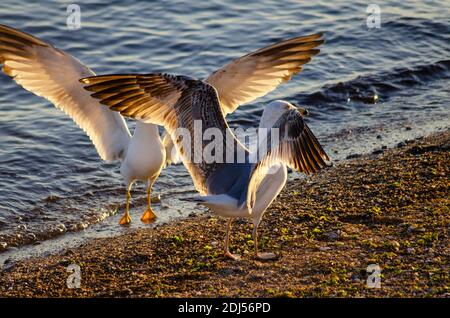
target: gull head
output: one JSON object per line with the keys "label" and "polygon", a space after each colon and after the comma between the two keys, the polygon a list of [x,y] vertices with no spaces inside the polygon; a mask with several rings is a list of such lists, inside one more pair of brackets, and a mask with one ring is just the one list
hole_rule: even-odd
{"label": "gull head", "polygon": [[276,100],[269,103],[264,109],[260,122],[260,128],[271,128],[276,121],[287,111],[294,109],[298,110],[303,116],[307,116],[308,112],[306,109],[299,107],[289,102],[282,100]]}

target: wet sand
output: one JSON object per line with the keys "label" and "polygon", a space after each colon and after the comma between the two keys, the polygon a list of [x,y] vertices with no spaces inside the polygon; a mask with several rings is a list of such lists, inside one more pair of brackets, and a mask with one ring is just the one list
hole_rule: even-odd
{"label": "wet sand", "polygon": [[[232,261],[224,257],[222,251],[225,220],[211,215],[196,216],[152,229],[141,229],[120,237],[93,240],[83,245],[46,258],[31,259],[5,265],[0,272],[0,296],[5,297],[212,297],[220,296],[233,297],[443,297],[450,297],[450,247],[448,233],[450,210],[450,131],[417,140],[401,143],[395,148],[337,163],[316,176],[291,181],[265,214],[259,232],[261,250],[279,253],[279,260],[262,262],[253,258],[252,225],[246,221],[234,221],[232,237],[232,252],[242,254],[242,261]],[[70,264],[78,264],[81,270],[81,285],[79,289],[69,289],[65,283],[70,274],[66,270]],[[381,288],[367,288],[367,268],[372,263],[381,267]]]}

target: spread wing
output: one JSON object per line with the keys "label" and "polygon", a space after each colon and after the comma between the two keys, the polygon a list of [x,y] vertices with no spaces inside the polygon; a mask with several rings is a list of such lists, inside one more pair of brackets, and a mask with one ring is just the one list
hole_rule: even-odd
{"label": "spread wing", "polygon": [[130,134],[123,117],[119,114],[111,111],[106,107],[99,104],[95,99],[91,98],[89,92],[85,91],[78,79],[95,75],[92,71],[72,56],[28,34],[4,25],[0,25],[0,64],[3,64],[3,72],[13,78],[15,82],[27,90],[46,99],[65,112],[85,131],[92,141],[102,159],[107,160],[121,159],[129,143]]}
{"label": "spread wing", "polygon": [[289,39],[261,49],[232,61],[210,75],[205,81],[215,87],[218,92],[221,107],[225,115],[231,113],[240,105],[251,101],[266,94],[275,89],[278,85],[291,79],[293,75],[298,73],[302,70],[302,66],[310,61],[312,57],[320,52],[316,47],[324,43],[321,33]]}
{"label": "spread wing", "polygon": [[92,92],[91,96],[99,100],[100,103],[125,116],[146,122],[164,126],[169,133],[177,128],[180,123],[177,114],[185,112],[183,107],[189,108],[188,103],[182,104],[178,103],[181,97],[183,92],[189,90],[188,84],[190,80],[188,77],[178,76],[161,73],[151,73],[149,74],[117,74],[98,76],[94,76],[80,79],[80,82],[85,84],[85,90]]}
{"label": "spread wing", "polygon": [[260,154],[258,163],[254,165],[250,178],[249,186],[247,194],[247,205],[250,210],[253,206],[256,199],[256,192],[261,182],[274,164],[283,163],[296,170],[308,174],[315,173],[327,165],[326,161],[330,159],[312,132],[305,122],[301,113],[296,109],[290,109],[283,114],[267,132],[267,137],[261,142],[265,145],[258,148],[268,150]]}
{"label": "spread wing", "polygon": [[[204,82],[187,77],[158,73],[138,74],[110,75],[90,77],[80,80],[86,85],[85,89],[92,92],[92,97],[99,99],[101,104],[108,106],[112,110],[117,111],[126,116],[145,122],[161,125],[166,129],[176,146],[177,151],[180,155],[194,182],[196,189],[202,194],[208,193],[209,188],[208,179],[213,173],[225,160],[220,163],[213,162],[206,163],[202,152],[205,145],[202,137],[204,132],[209,128],[217,128],[224,136],[229,132],[229,128],[223,116],[219,103],[216,90],[210,85]],[[195,131],[196,120],[201,124],[201,131]],[[228,146],[227,141],[223,139],[224,147]],[[200,158],[195,156],[200,148]],[[187,131],[187,136],[182,133]],[[202,134],[196,137],[198,133]]]}

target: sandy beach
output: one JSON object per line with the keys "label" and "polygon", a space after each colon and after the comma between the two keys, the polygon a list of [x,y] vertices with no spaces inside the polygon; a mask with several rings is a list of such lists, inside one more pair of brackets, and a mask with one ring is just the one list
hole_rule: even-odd
{"label": "sandy beach", "polygon": [[[242,254],[242,261],[232,261],[224,257],[222,252],[225,220],[212,215],[196,216],[152,229],[137,230],[131,234],[113,238],[93,240],[83,245],[46,258],[31,259],[5,265],[0,272],[0,297],[12,297],[236,297],[450,297],[449,239],[448,234],[449,218],[450,135],[448,131],[417,140],[400,143],[396,148],[377,151],[373,154],[339,162],[315,176],[291,181],[265,214],[260,230],[260,249],[279,253],[278,260],[263,262],[255,259],[252,253],[251,224],[246,221],[234,221],[232,236],[232,252]],[[79,289],[68,289],[65,282],[70,274],[66,270],[70,264],[78,264],[81,270],[81,284]],[[381,270],[381,288],[367,288],[367,266],[377,264]]]}

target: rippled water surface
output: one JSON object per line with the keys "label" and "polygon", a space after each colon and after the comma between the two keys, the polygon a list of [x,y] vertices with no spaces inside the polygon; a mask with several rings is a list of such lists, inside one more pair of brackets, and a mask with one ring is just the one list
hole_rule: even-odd
{"label": "rippled water surface", "polygon": [[[266,101],[280,98],[295,102],[308,108],[311,114],[308,121],[333,160],[341,160],[352,154],[369,152],[386,146],[390,147],[402,140],[449,128],[450,30],[450,1],[378,1],[381,8],[381,28],[369,29],[366,24],[366,1],[225,1],[153,1],[76,2],[81,6],[81,30],[69,30],[66,25],[66,7],[71,1],[41,1],[37,2],[2,0],[0,4],[0,23],[18,28],[37,36],[74,55],[99,74],[161,71],[188,75],[202,78],[233,58],[285,38],[323,31],[327,42],[321,48],[321,53],[305,66],[302,73],[275,91],[241,108],[228,118],[232,126],[256,127]],[[118,163],[102,163],[89,139],[70,119],[46,101],[22,89],[6,76],[0,75],[0,251],[7,248],[9,254],[39,250],[41,246],[66,244],[89,237],[113,235],[131,230],[116,226],[123,209],[124,193]],[[155,185],[154,192],[161,195],[161,203],[155,205],[160,223],[203,210],[178,199],[194,194],[192,183],[183,166],[177,164],[164,171]],[[145,208],[145,193],[143,185],[137,185],[133,191],[132,214],[134,218],[131,228],[140,227],[139,216]],[[379,98],[378,103],[367,103],[367,99],[376,94]]]}

